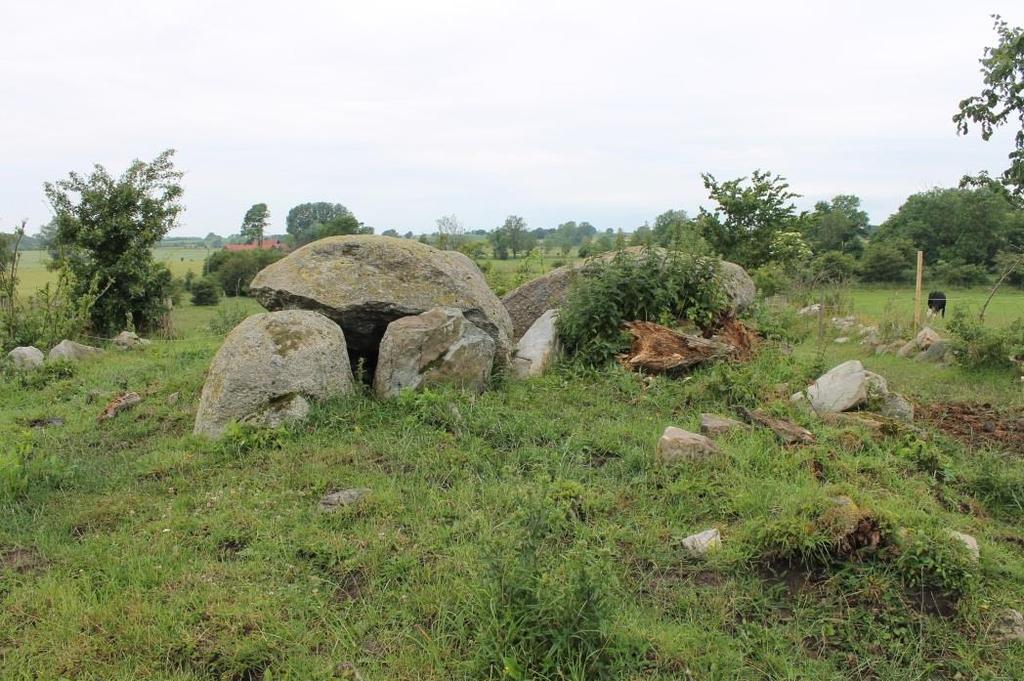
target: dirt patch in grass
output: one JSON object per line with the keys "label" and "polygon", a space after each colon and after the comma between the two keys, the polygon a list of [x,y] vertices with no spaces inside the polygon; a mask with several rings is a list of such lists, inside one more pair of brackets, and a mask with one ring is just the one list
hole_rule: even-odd
{"label": "dirt patch in grass", "polygon": [[17,548],[5,548],[0,550],[0,570],[12,570],[17,573],[22,574],[34,574],[42,572],[45,570],[47,563],[38,553],[29,549]]}
{"label": "dirt patch in grass", "polygon": [[929,423],[944,433],[970,446],[992,446],[1024,455],[1024,413],[1019,410],[1005,410],[999,409],[988,403],[977,404],[969,403],[941,402],[932,404],[919,406],[915,415],[918,420]]}

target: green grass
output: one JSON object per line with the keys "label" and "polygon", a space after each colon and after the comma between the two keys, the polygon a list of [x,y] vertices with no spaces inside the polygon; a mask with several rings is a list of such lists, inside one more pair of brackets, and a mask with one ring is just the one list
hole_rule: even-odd
{"label": "green grass", "polygon": [[[238,431],[217,444],[189,434],[205,372],[220,342],[204,330],[219,308],[181,307],[174,312],[176,333],[186,337],[74,366],[73,375],[43,374],[28,386],[8,372],[0,387],[0,601],[0,678],[198,679],[755,678],[1014,678],[1024,667],[1024,646],[995,642],[988,629],[1002,609],[1024,605],[1024,514],[1005,498],[1022,476],[1020,456],[965,449],[932,433],[907,430],[879,439],[855,428],[835,428],[791,409],[787,396],[816,375],[823,364],[810,341],[791,355],[769,348],[750,364],[704,367],[687,380],[644,379],[615,367],[594,371],[565,366],[538,380],[502,383],[480,396],[437,390],[383,403],[361,394],[316,407],[308,422],[279,432]],[[795,419],[818,435],[817,445],[785,449],[763,430],[721,438],[721,453],[707,461],[659,466],[653,448],[665,425],[695,429],[702,410],[731,414],[738,405],[761,406]],[[881,527],[886,545],[876,553],[844,556],[835,542],[834,496],[847,495]],[[878,365],[895,389],[922,397],[961,389],[970,377],[904,361]],[[722,531],[723,548],[706,559],[691,558],[679,543],[685,536],[714,526]],[[955,611],[942,616],[920,610],[920,581],[954,590]],[[365,501],[328,515],[316,509],[322,493],[352,487],[372,489]],[[141,393],[142,404],[110,421],[95,421],[105,402],[126,388]],[[941,532],[944,527],[970,532],[982,543],[981,563],[975,567]],[[61,426],[30,428],[27,420],[52,416],[65,420]]]}
{"label": "green grass", "polygon": [[[19,293],[23,296],[29,295],[51,282],[56,282],[57,274],[46,269],[49,257],[46,251],[22,251],[19,266]],[[197,275],[201,275],[203,263],[209,252],[202,248],[178,247],[158,247],[153,250],[154,259],[166,265],[175,277],[184,277],[186,272],[191,271]]]}
{"label": "green grass", "polygon": [[[850,287],[848,293],[853,313],[874,320],[890,317],[913,322],[914,293],[913,285],[904,288],[861,286]],[[939,317],[927,321],[925,304],[930,288],[925,287],[922,296],[922,319],[941,332],[953,311],[959,310],[976,317],[990,292],[992,287],[958,289],[935,285],[934,290],[941,290],[947,295],[946,319]],[[1024,315],[1024,291],[1014,286],[1001,286],[986,309],[986,323],[1003,327]]]}

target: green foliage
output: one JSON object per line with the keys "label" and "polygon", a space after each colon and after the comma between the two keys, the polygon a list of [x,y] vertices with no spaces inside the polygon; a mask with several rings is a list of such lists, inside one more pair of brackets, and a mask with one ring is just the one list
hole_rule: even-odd
{"label": "green foliage", "polygon": [[537,240],[535,236],[527,231],[527,224],[521,216],[509,215],[502,227],[496,229],[488,235],[496,258],[501,259],[507,259],[510,253],[513,258],[518,257],[519,254],[529,252],[536,244]]}
{"label": "green foliage", "polygon": [[981,62],[984,87],[979,95],[969,97],[959,102],[959,111],[953,118],[959,134],[968,134],[970,122],[979,125],[983,140],[989,140],[996,129],[1008,123],[1015,116],[1020,126],[1014,135],[1015,146],[1009,155],[1010,165],[1003,173],[1003,182],[1019,196],[1024,194],[1024,28],[1011,26],[999,16],[994,15],[994,27],[999,39],[996,47],[986,47]]}
{"label": "green foliage", "polygon": [[914,263],[914,246],[905,239],[892,239],[884,240],[872,239],[865,248],[864,255],[860,263],[859,272],[861,279],[870,282],[904,282],[910,280]]}
{"label": "green foliage", "polygon": [[27,389],[38,390],[52,383],[72,378],[76,375],[76,364],[69,360],[62,358],[60,359],[47,361],[40,367],[32,371],[25,371],[17,372],[15,379],[20,386]]}
{"label": "green foliage", "polygon": [[702,328],[710,327],[727,307],[728,299],[720,281],[719,262],[714,259],[671,251],[667,252],[650,249],[638,255],[619,250],[611,260],[595,260],[584,267],[573,284],[558,317],[559,336],[568,354],[576,356],[589,363],[600,364],[610,360],[627,346],[621,326],[625,322],[637,320],[666,321],[683,318],[691,320]]}
{"label": "green foliage", "polygon": [[244,215],[243,222],[240,231],[242,237],[246,243],[254,243],[261,246],[265,232],[269,224],[270,213],[267,204],[263,203],[259,203],[251,206]]}
{"label": "green foliage", "polygon": [[247,296],[249,292],[249,286],[256,274],[270,264],[285,256],[280,250],[261,250],[231,251],[221,250],[210,255],[204,266],[205,273],[218,281],[224,293],[229,296],[241,295]]}
{"label": "green foliage", "polygon": [[301,245],[317,239],[317,227],[332,221],[336,218],[351,214],[349,210],[339,203],[319,202],[310,202],[297,205],[290,209],[286,218],[286,229],[296,245]]}
{"label": "green foliage", "polygon": [[987,326],[974,318],[967,316],[961,309],[955,309],[947,326],[954,335],[954,353],[958,361],[966,368],[977,369],[1013,366],[1013,358],[1024,356],[1024,319],[1018,319],[1008,326],[1001,328]]}
{"label": "green foliage", "polygon": [[31,438],[26,435],[16,439],[12,439],[0,445],[0,502],[17,501],[25,497],[33,487],[54,487],[69,475],[69,468],[53,454],[41,455],[33,451]]}
{"label": "green foliage", "polygon": [[758,301],[750,313],[757,331],[765,338],[769,340],[790,343],[797,343],[807,338],[810,334],[810,325],[812,320],[798,315],[796,310],[793,306],[788,304],[772,306],[763,301]]}
{"label": "green foliage", "polygon": [[181,210],[181,174],[172,164],[173,150],[167,150],[148,163],[135,160],[120,178],[114,178],[99,164],[87,178],[73,172],[66,179],[45,185],[45,191],[55,215],[57,244],[61,252],[60,260],[74,275],[71,281],[74,297],[96,296],[90,311],[91,328],[99,335],[111,335],[123,329],[126,323],[138,329],[154,329],[167,311],[165,303],[171,290],[172,276],[166,267],[154,261],[151,250],[174,225]]}
{"label": "green foliage", "polygon": [[990,281],[990,276],[987,268],[983,265],[960,262],[952,262],[940,261],[935,263],[931,273],[935,280],[940,281],[948,285],[965,288],[985,284]]}
{"label": "green foliage", "polygon": [[235,301],[232,301],[218,306],[214,316],[208,322],[207,327],[211,333],[219,335],[227,334],[250,315],[250,312],[246,310],[244,306]]}
{"label": "green foliage", "polygon": [[1024,516],[1024,471],[1010,459],[999,453],[987,454],[980,454],[977,468],[966,475],[965,486],[967,491],[984,504],[986,510],[995,515],[1011,521],[1020,521]]}
{"label": "green foliage", "polygon": [[987,268],[993,265],[996,254],[1012,245],[1020,245],[1024,239],[1024,214],[1015,208],[1003,190],[988,184],[975,188],[934,189],[910,196],[897,212],[885,221],[873,236],[870,243],[902,239],[910,244],[910,250],[923,250],[928,262],[942,261],[977,265]]}
{"label": "green foliage", "polygon": [[807,215],[804,220],[804,234],[812,250],[816,253],[832,251],[849,255],[856,256],[862,252],[869,225],[869,219],[867,213],[861,209],[860,199],[852,195],[837,195],[830,202],[824,201],[816,203],[814,211]]}
{"label": "green foliage", "polygon": [[[551,521],[549,514],[558,510],[549,503],[546,508],[534,508],[525,522],[528,530],[514,544],[495,550],[488,564],[487,581],[478,609],[478,654],[482,677],[526,681],[530,679],[619,679],[616,663],[627,654],[627,647],[613,630],[614,592],[606,565],[586,551],[547,551],[540,535]],[[571,500],[575,494],[566,497],[564,488],[558,498]]]}
{"label": "green foliage", "polygon": [[221,284],[211,275],[207,275],[194,283],[192,286],[191,299],[192,304],[199,306],[217,305],[220,299],[221,291]]}
{"label": "green foliage", "polygon": [[750,273],[760,295],[768,297],[791,291],[794,285],[794,277],[783,265],[776,263],[768,263],[751,271]]}
{"label": "green foliage", "polygon": [[896,561],[896,567],[905,585],[913,589],[932,589],[954,595],[961,595],[969,592],[977,582],[977,570],[970,557],[968,550],[961,542],[944,531],[935,529],[917,530],[908,529],[900,539]]}
{"label": "green foliage", "polygon": [[81,287],[76,285],[73,274],[66,268],[62,268],[55,283],[48,282],[26,300],[15,300],[12,307],[0,311],[3,326],[0,330],[0,348],[31,345],[43,348],[51,347],[66,338],[73,339],[82,334],[90,322],[90,312],[96,297],[95,292],[89,291],[79,294]]}
{"label": "green foliage", "polygon": [[712,212],[702,209],[698,219],[700,230],[714,249],[726,259],[750,268],[755,268],[771,261],[771,243],[778,233],[798,229],[798,220],[792,200],[800,195],[790,192],[786,178],[756,169],[749,178],[744,177],[719,183],[711,174],[702,174],[702,179],[710,197],[717,205]]}
{"label": "green foliage", "polygon": [[372,229],[365,226],[352,214],[347,212],[336,216],[321,224],[314,226],[313,231],[316,239],[327,238],[325,237],[357,234],[367,234],[372,233]]}
{"label": "green foliage", "polygon": [[845,282],[851,279],[856,272],[857,262],[852,255],[838,251],[827,251],[814,258],[811,262],[811,275],[818,282],[835,284]]}

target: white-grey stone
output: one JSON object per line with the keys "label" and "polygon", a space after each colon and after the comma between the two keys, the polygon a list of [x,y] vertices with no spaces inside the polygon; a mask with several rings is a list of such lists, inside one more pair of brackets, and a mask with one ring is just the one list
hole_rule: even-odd
{"label": "white-grey stone", "polygon": [[797,313],[800,316],[810,316],[817,315],[821,311],[821,307],[820,303],[810,305],[806,306],[800,309]]}
{"label": "white-grey stone", "polygon": [[554,359],[558,351],[558,340],[556,324],[557,318],[557,310],[548,310],[535,321],[517,343],[512,360],[512,372],[515,377],[522,379],[542,375]]}
{"label": "white-grey stone", "polygon": [[50,350],[48,354],[48,360],[64,359],[72,361],[76,361],[89,359],[101,356],[104,352],[101,349],[85,345],[66,339],[64,339]]}
{"label": "white-grey stone", "polygon": [[125,330],[121,332],[113,338],[112,342],[115,347],[122,350],[127,350],[136,347],[150,344],[150,341],[141,338],[134,332]]}
{"label": "white-grey stone", "polygon": [[718,448],[713,441],[703,435],[687,431],[669,425],[664,431],[657,445],[657,458],[664,463],[669,463],[680,460],[698,460],[718,452]]}
{"label": "white-grey stone", "polygon": [[213,360],[202,393],[195,423],[194,433],[212,437],[220,436],[231,421],[274,427],[287,421],[304,418],[309,410],[309,399],[324,399],[353,392],[353,380],[344,335],[339,326],[321,314],[306,310],[286,310],[252,315],[230,332]]}
{"label": "white-grey stone", "polygon": [[1001,642],[1009,642],[1024,641],[1024,614],[1015,609],[1008,609],[995,620],[992,632],[993,638]]}
{"label": "white-grey stone", "polygon": [[326,511],[332,511],[344,506],[349,506],[361,500],[370,494],[371,490],[367,488],[351,488],[326,494],[320,501],[320,509]]}
{"label": "white-grey stone", "polygon": [[931,343],[929,347],[921,351],[915,356],[915,360],[919,361],[934,362],[941,362],[945,361],[951,356],[952,350],[952,343],[945,340],[940,340]]}
{"label": "white-grey stone", "polygon": [[952,530],[947,531],[951,537],[962,542],[967,549],[972,559],[976,562],[980,559],[980,548],[976,538],[968,534]]}
{"label": "white-grey stone", "polygon": [[815,412],[819,414],[845,411],[861,404],[867,399],[869,381],[862,364],[857,360],[850,360],[835,367],[819,378],[805,390],[792,396],[793,402],[806,398]]}
{"label": "white-grey stone", "polygon": [[407,389],[415,389],[444,383],[478,391],[484,390],[489,380],[496,347],[492,337],[467,320],[459,309],[438,307],[414,316],[404,317],[389,324],[380,344],[378,361],[373,384],[375,393],[380,397],[392,397]]}
{"label": "white-grey stone", "polygon": [[889,393],[887,381],[884,377],[871,371],[865,370],[864,372],[867,383],[868,396],[875,398],[884,396]]}
{"label": "white-grey stone", "polygon": [[837,338],[833,341],[837,344],[844,344],[849,343],[850,339],[850,338],[846,336],[842,336]]}
{"label": "white-grey stone", "polygon": [[703,556],[715,549],[721,547],[721,536],[718,529],[709,529],[697,534],[691,535],[683,539],[681,544],[692,554],[698,556]]}
{"label": "white-grey stone", "polygon": [[42,366],[44,359],[44,355],[42,351],[33,346],[21,346],[15,348],[9,352],[7,356],[15,368],[19,370],[33,369]]}

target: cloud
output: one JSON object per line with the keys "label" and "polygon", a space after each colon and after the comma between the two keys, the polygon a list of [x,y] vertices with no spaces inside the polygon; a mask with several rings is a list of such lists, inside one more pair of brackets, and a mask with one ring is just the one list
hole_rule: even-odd
{"label": "cloud", "polygon": [[179,235],[235,232],[249,204],[268,202],[278,230],[290,205],[307,200],[339,201],[377,228],[428,230],[437,216],[454,212],[468,225],[492,228],[513,212],[539,227],[574,218],[628,230],[671,207],[693,209],[706,199],[698,174],[707,170],[724,179],[765,167],[788,177],[806,206],[837,193],[858,193],[877,223],[914,191],[955,183],[963,173],[1003,168],[1010,142],[957,137],[950,119],[960,98],[979,90],[978,56],[993,39],[989,12],[1001,10],[1010,22],[1024,22],[1016,3],[1003,2],[981,9],[955,2],[774,3],[570,2],[204,2],[146,3],[100,0],[89,3],[42,1],[0,7],[5,49],[0,58],[0,226],[27,216],[35,226],[49,218],[41,184],[98,162],[115,169],[173,146],[186,176],[186,212]]}

